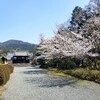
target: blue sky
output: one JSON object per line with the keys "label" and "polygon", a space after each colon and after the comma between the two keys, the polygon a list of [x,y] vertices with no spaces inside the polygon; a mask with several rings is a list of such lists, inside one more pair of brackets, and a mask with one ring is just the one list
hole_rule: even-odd
{"label": "blue sky", "polygon": [[89,3],[89,0],[0,0],[0,42],[3,42],[10,39],[22,40],[23,41],[37,44],[38,42],[39,44],[39,37],[41,33],[45,35],[47,37],[51,37],[54,35],[53,30],[56,30],[56,25],[62,24],[63,23],[67,21],[71,16],[72,10],[73,10],[75,6],[79,6],[83,7]]}

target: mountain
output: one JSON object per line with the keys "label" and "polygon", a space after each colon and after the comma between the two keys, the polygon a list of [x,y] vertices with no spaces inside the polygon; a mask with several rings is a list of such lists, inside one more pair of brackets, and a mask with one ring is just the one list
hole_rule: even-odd
{"label": "mountain", "polygon": [[7,41],[6,41],[2,43],[0,43],[0,49],[5,50],[9,50],[7,49],[13,50],[17,49],[26,50],[32,51],[32,50],[36,49],[37,45],[35,44],[30,43],[21,41],[19,40],[9,40]]}

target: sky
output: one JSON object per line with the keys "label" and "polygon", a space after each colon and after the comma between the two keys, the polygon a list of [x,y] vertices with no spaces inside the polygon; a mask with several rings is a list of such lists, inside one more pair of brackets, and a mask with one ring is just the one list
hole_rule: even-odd
{"label": "sky", "polygon": [[90,0],[0,0],[0,42],[3,42],[11,39],[20,40],[27,42],[34,43],[34,44],[38,44],[39,42],[40,34],[42,34],[47,37],[51,37],[54,36],[54,32],[57,28],[57,25],[59,25],[67,21],[71,16],[72,10],[76,7],[74,6],[79,6],[83,8],[88,4]]}

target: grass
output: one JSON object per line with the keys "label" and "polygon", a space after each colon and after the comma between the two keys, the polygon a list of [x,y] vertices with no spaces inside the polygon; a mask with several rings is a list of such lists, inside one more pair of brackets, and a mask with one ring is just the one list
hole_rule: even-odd
{"label": "grass", "polygon": [[82,68],[78,68],[80,69],[76,69],[72,70],[69,72],[66,71],[66,73],[79,78],[81,79],[85,79],[90,81],[94,81],[95,82],[100,83],[100,71],[96,70],[91,70],[84,68],[86,69]]}
{"label": "grass", "polygon": [[2,60],[0,58],[0,64],[2,64]]}
{"label": "grass", "polygon": [[73,77],[71,75],[67,74],[64,73],[64,70],[59,70],[56,68],[48,68],[49,72],[50,72],[54,75],[56,76],[67,77]]}
{"label": "grass", "polygon": [[[53,72],[54,75],[63,76],[67,76],[68,77],[69,76],[70,78],[70,75],[78,78],[81,79],[92,81],[99,83],[100,83],[100,71],[96,70],[90,70],[85,68],[81,68],[69,70],[59,70],[56,68],[48,68],[49,71]],[[86,80],[85,82],[87,82]]]}

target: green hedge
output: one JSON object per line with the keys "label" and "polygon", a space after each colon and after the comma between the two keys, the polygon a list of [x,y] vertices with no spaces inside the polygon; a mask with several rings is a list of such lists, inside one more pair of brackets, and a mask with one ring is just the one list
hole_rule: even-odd
{"label": "green hedge", "polygon": [[72,69],[77,67],[76,62],[72,59],[50,59],[52,60],[47,60],[44,66],[56,68],[65,70],[63,69]]}
{"label": "green hedge", "polygon": [[37,59],[38,63],[39,64],[41,68],[46,68],[51,67],[66,70],[64,69],[68,69],[83,68],[87,68],[95,70],[100,70],[100,60],[96,59],[90,59],[88,58],[84,59],[70,58],[64,58],[60,59],[56,58],[48,60],[46,60],[43,58],[39,59]]}

